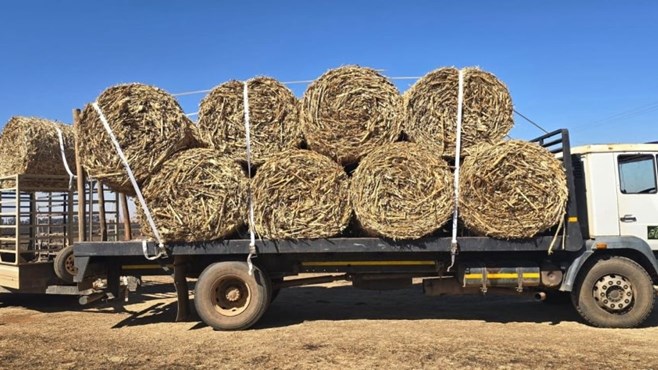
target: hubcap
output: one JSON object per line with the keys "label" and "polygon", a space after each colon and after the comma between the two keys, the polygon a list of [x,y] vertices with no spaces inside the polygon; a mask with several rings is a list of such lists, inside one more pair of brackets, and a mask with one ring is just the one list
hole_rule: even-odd
{"label": "hubcap", "polygon": [[244,312],[249,306],[251,297],[248,285],[242,280],[236,277],[224,277],[216,282],[213,291],[213,301],[215,304],[215,309],[219,314],[230,317],[239,315]]}
{"label": "hubcap", "polygon": [[74,256],[72,255],[71,255],[67,257],[65,261],[65,268],[67,272],[71,275],[75,276],[77,273],[77,269],[75,266],[74,260]]}
{"label": "hubcap", "polygon": [[610,274],[602,277],[594,284],[593,293],[594,298],[599,305],[601,307],[608,311],[617,313],[630,307],[633,302],[634,294],[632,284],[624,276],[616,274]]}

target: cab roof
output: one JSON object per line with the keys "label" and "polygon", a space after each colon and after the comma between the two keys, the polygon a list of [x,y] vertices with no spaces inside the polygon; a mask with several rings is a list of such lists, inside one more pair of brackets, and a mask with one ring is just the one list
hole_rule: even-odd
{"label": "cab roof", "polygon": [[647,144],[602,144],[579,146],[571,148],[571,153],[574,154],[605,153],[610,152],[658,152],[658,143],[651,143]]}

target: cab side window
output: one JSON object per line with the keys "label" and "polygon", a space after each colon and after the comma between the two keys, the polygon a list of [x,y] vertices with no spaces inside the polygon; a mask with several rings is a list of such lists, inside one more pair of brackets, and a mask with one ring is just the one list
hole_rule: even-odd
{"label": "cab side window", "polygon": [[618,160],[620,184],[620,191],[624,194],[656,194],[656,158],[652,155],[633,154],[635,155],[619,155]]}

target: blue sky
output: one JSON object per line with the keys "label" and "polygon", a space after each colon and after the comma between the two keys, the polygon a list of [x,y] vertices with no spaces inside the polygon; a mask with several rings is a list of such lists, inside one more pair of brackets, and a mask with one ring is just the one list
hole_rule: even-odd
{"label": "blue sky", "polygon": [[[121,82],[142,82],[155,85],[173,93],[210,88],[229,79],[245,79],[258,75],[269,75],[283,81],[314,79],[330,68],[346,64],[359,64],[380,69],[388,76],[419,76],[441,66],[480,66],[501,78],[509,86],[516,109],[548,129],[570,128],[574,143],[658,141],[658,1],[583,1],[266,1],[12,1],[0,2],[0,126],[14,115],[36,116],[71,122],[71,110],[95,99],[103,89]],[[518,116],[511,137],[529,139],[542,133]],[[178,98],[186,112],[195,112],[203,94]],[[290,86],[299,97],[304,92],[304,84]],[[410,86],[410,81],[395,82],[402,92]]]}

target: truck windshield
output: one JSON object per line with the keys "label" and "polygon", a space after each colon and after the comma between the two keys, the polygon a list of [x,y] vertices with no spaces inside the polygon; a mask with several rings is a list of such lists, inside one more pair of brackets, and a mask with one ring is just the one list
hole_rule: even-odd
{"label": "truck windshield", "polygon": [[656,166],[654,156],[650,155],[635,154],[633,155],[619,155],[618,160],[620,183],[620,191],[624,194],[656,194]]}

